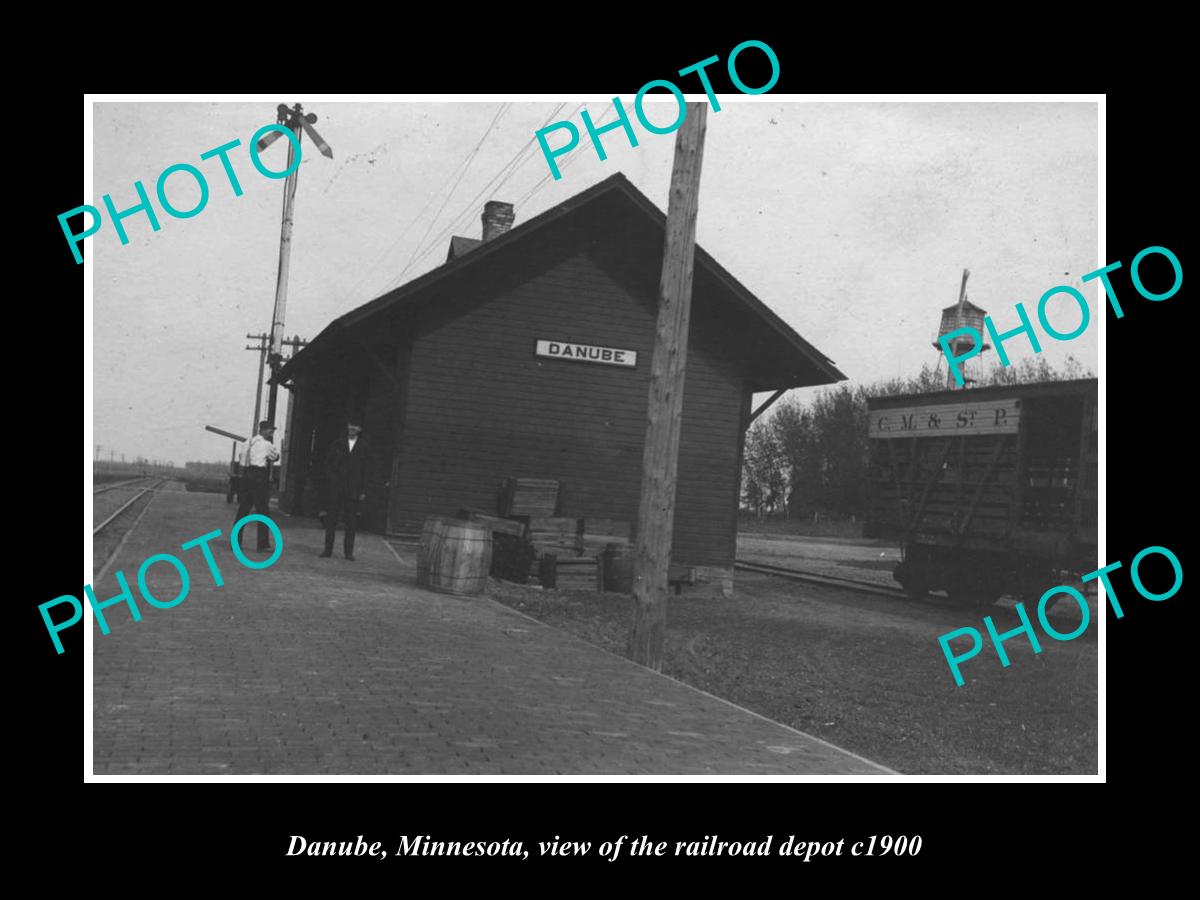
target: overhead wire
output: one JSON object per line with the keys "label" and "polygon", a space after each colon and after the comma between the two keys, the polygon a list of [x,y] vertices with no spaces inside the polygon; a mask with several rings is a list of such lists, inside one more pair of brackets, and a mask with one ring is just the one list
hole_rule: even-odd
{"label": "overhead wire", "polygon": [[[514,210],[519,209],[541,189],[553,176],[553,171],[548,171],[530,190],[514,203]],[[573,154],[566,159],[559,168],[560,175],[579,158],[577,154]],[[596,127],[598,128],[605,124],[603,121],[596,123]]]}
{"label": "overhead wire", "polygon": [[365,270],[345,295],[351,298],[358,289],[378,268],[381,263],[391,254],[421,217],[432,205],[444,189],[456,175],[461,179],[484,141],[506,109],[511,106],[511,103],[502,103],[480,140],[448,174],[435,191],[430,194],[426,202],[405,227],[369,268]]}
{"label": "overhead wire", "polygon": [[[476,209],[479,201],[487,192],[500,189],[534,154],[533,149],[536,138],[536,132],[496,174],[463,208],[428,244],[424,249],[418,248],[418,253],[394,280],[394,284],[399,284],[412,266],[421,261],[442,244],[445,238],[468,221]],[[538,130],[545,127],[567,105],[561,102],[551,112]],[[568,117],[574,116],[584,105],[580,104]]]}
{"label": "overhead wire", "polygon": [[[510,104],[502,104],[483,135],[470,153],[466,164],[435,214],[430,220],[426,229],[413,251],[414,257],[418,250],[450,201],[482,145],[504,112]],[[405,267],[406,271],[412,260],[411,256]]]}
{"label": "overhead wire", "polygon": [[[412,264],[422,260],[443,243],[446,238],[470,219],[477,207],[478,202],[488,191],[497,190],[532,156],[532,149],[535,138],[531,138],[517,152],[463,208],[423,249],[421,248],[408,267],[399,274],[397,282],[402,279]],[[560,103],[549,114],[541,127],[545,127],[567,104]]]}

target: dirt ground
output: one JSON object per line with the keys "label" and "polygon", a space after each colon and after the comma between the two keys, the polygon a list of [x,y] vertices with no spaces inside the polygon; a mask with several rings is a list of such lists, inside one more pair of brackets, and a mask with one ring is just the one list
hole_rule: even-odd
{"label": "dirt ground", "polygon": [[[964,687],[956,686],[937,639],[940,634],[968,625],[983,631],[982,613],[936,603],[918,604],[738,572],[734,600],[706,600],[671,596],[663,673],[907,774],[1094,774],[1097,770],[1098,662],[1095,619],[1081,638],[1067,642],[1052,641],[1039,631],[1043,652],[1035,655],[1023,635],[1005,643],[1012,664],[1004,669],[986,639],[984,651],[963,665]],[[632,598],[614,594],[556,592],[492,581],[490,596],[531,616],[624,656],[632,612]],[[1000,633],[1020,625],[1013,609],[999,604],[990,611]],[[1055,626],[1067,633],[1078,623],[1079,611],[1063,616],[1055,612]],[[884,548],[868,549],[874,558]]]}

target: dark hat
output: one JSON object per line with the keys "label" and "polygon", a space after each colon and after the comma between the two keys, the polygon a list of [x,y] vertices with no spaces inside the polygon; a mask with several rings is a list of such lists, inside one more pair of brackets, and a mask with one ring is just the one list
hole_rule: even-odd
{"label": "dark hat", "polygon": [[259,422],[259,430],[267,429],[274,430],[276,429],[276,426],[268,420],[264,420]]}

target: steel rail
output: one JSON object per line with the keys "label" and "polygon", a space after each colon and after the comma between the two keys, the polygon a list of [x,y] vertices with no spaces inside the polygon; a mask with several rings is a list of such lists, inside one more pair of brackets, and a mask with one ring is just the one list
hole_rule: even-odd
{"label": "steel rail", "polygon": [[124,481],[114,483],[94,488],[93,493],[94,496],[108,491],[131,486],[139,482],[144,481],[153,476],[140,476],[140,477]]}
{"label": "steel rail", "polygon": [[93,538],[123,513],[139,499],[147,493],[154,491],[159,486],[167,481],[167,479],[160,479],[159,481],[145,488],[140,491],[127,501],[106,519],[98,525],[93,528]]}
{"label": "steel rail", "polygon": [[907,595],[902,589],[890,587],[876,583],[825,575],[761,563],[739,560],[735,560],[735,569],[780,577],[795,581],[831,587],[839,587],[863,592],[876,594],[896,599],[907,600]]}

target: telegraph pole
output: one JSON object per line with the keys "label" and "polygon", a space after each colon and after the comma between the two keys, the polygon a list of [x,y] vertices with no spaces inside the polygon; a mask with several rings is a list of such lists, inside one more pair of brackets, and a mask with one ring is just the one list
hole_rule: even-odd
{"label": "telegraph pole", "polygon": [[[323,155],[332,159],[333,155],[330,147],[311,126],[318,120],[313,113],[304,114],[298,102],[291,109],[282,103],[277,107],[278,123],[290,130],[296,139],[288,141],[287,169],[290,173],[285,180],[277,286],[270,333],[269,359],[272,373],[270,384],[267,419],[275,425],[278,387],[275,377],[282,363],[283,332],[285,319],[295,192],[297,188],[299,165],[292,171],[296,154],[300,147],[301,131],[306,132]],[[272,131],[258,142],[257,147],[260,152],[281,136],[281,131]]]}
{"label": "telegraph pole", "polygon": [[246,338],[259,341],[258,346],[246,345],[245,350],[257,350],[260,355],[253,419],[250,434],[252,436],[258,433],[258,423],[260,422],[261,402],[265,365],[268,347],[269,335],[265,334],[252,335],[247,333]]}
{"label": "telegraph pole", "polygon": [[669,572],[673,533],[680,429],[682,413],[694,264],[695,232],[707,110],[705,103],[688,103],[684,122],[677,134],[665,232],[664,255],[660,282],[656,331],[648,398],[648,414],[635,548],[634,611],[628,651],[633,660],[656,671],[662,670]]}

